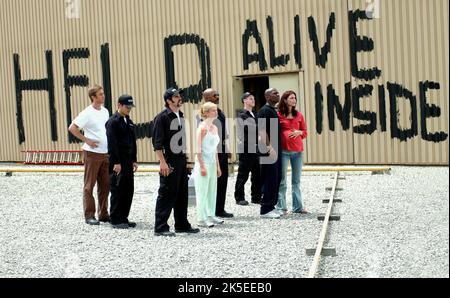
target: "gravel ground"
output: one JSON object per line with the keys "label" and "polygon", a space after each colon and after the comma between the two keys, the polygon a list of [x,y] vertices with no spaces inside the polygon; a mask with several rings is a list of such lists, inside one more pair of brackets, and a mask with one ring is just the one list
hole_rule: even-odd
{"label": "gravel ground", "polygon": [[328,245],[336,248],[338,257],[323,259],[319,277],[393,277],[419,277],[423,278],[442,277],[449,278],[449,168],[410,168],[399,167],[393,168],[392,175],[368,176],[350,176],[339,184],[345,189],[336,196],[343,199],[343,203],[337,203],[334,212],[341,214],[341,221],[332,223]]}
{"label": "gravel ground", "polygon": [[[170,278],[241,277],[305,277],[313,258],[305,256],[305,249],[314,247],[321,229],[321,223],[316,218],[317,213],[325,213],[326,207],[322,200],[330,195],[324,188],[332,185],[331,174],[307,172],[302,178],[302,192],[306,206],[312,213],[308,215],[292,215],[280,220],[260,219],[258,205],[237,206],[232,198],[236,176],[230,177],[226,210],[235,214],[235,219],[226,220],[224,225],[206,229],[195,235],[178,235],[174,238],[153,237],[155,197],[159,181],[157,174],[137,174],[135,180],[135,195],[129,219],[138,223],[137,229],[115,230],[108,223],[93,227],[85,224],[82,215],[82,174],[15,174],[11,177],[0,176],[0,244],[0,277],[166,277]],[[448,168],[413,168],[395,167],[390,175],[378,175],[346,173],[347,180],[339,181],[344,190],[338,194],[345,201],[334,208],[342,217],[341,221],[332,223],[328,246],[336,246],[338,257],[322,258],[319,277],[449,277],[449,253]],[[195,207],[189,207],[189,219],[196,226]]]}

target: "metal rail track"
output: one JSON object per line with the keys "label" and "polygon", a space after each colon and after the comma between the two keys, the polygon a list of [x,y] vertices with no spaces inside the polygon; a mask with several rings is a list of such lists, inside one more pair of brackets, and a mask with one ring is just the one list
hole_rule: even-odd
{"label": "metal rail track", "polygon": [[[57,168],[35,167],[25,167],[8,167],[0,168],[0,172],[7,173],[80,173],[84,172],[84,167],[70,168]],[[302,169],[302,172],[360,172],[364,171],[379,172],[386,172],[391,169],[388,167],[310,167]],[[160,169],[154,168],[147,168],[143,169],[141,168],[136,172],[141,173],[158,173]]]}
{"label": "metal rail track", "polygon": [[[324,203],[328,203],[326,212],[324,216],[318,216],[319,221],[323,218],[323,223],[321,232],[315,249],[307,249],[307,255],[314,255],[313,261],[311,265],[308,273],[307,278],[314,278],[316,277],[320,262],[322,256],[336,256],[336,252],[334,248],[326,248],[325,243],[327,236],[329,224],[331,220],[339,220],[340,216],[332,214],[333,206],[335,202],[343,202],[339,199],[335,199],[335,195],[337,190],[343,190],[337,187],[341,170],[338,169],[334,175],[333,181],[333,185],[331,188],[327,188],[327,190],[332,190],[329,199],[322,200]],[[365,168],[365,171],[372,171],[372,174],[386,173],[390,173],[390,168],[385,168],[381,167],[377,169],[373,168]],[[364,171],[364,168],[359,169]]]}
{"label": "metal rail track", "polygon": [[334,198],[337,186],[339,174],[339,171],[334,174],[334,180],[333,185],[330,196],[326,213],[324,218],[324,222],[322,228],[319,238],[316,250],[315,251],[313,261],[307,276],[309,278],[315,278],[321,258],[328,230],[328,227],[333,206],[334,202]]}

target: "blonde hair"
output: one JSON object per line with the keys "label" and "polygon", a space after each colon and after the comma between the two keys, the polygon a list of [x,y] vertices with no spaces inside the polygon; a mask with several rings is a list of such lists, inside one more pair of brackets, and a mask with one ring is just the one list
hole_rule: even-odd
{"label": "blonde hair", "polygon": [[89,97],[92,103],[93,100],[93,97],[96,97],[98,91],[103,90],[103,87],[99,85],[95,85],[89,89],[88,92]]}
{"label": "blonde hair", "polygon": [[202,119],[206,119],[207,117],[206,113],[213,109],[217,109],[217,105],[211,102],[207,102],[203,104],[200,109],[200,115]]}

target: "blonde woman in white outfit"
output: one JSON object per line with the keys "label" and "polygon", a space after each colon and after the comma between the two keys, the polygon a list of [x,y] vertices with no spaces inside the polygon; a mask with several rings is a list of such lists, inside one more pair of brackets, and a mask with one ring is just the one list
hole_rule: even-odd
{"label": "blonde woman in white outfit", "polygon": [[215,216],[216,204],[217,178],[221,176],[221,172],[218,160],[217,151],[217,147],[220,141],[218,133],[218,128],[212,123],[218,116],[217,106],[210,101],[202,105],[200,113],[203,120],[199,125],[197,132],[197,149],[194,170],[194,180],[196,195],[198,225],[202,227],[212,227],[216,224],[222,224],[223,220],[219,219]]}

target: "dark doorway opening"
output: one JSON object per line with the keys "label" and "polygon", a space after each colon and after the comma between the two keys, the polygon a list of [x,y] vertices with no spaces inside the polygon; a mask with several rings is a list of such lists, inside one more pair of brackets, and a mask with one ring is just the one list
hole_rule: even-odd
{"label": "dark doorway opening", "polygon": [[243,79],[243,82],[244,92],[248,92],[252,93],[255,97],[256,104],[255,107],[255,111],[257,112],[266,104],[266,100],[264,95],[265,91],[269,88],[269,77],[267,76],[259,76],[257,77],[247,77]]}

